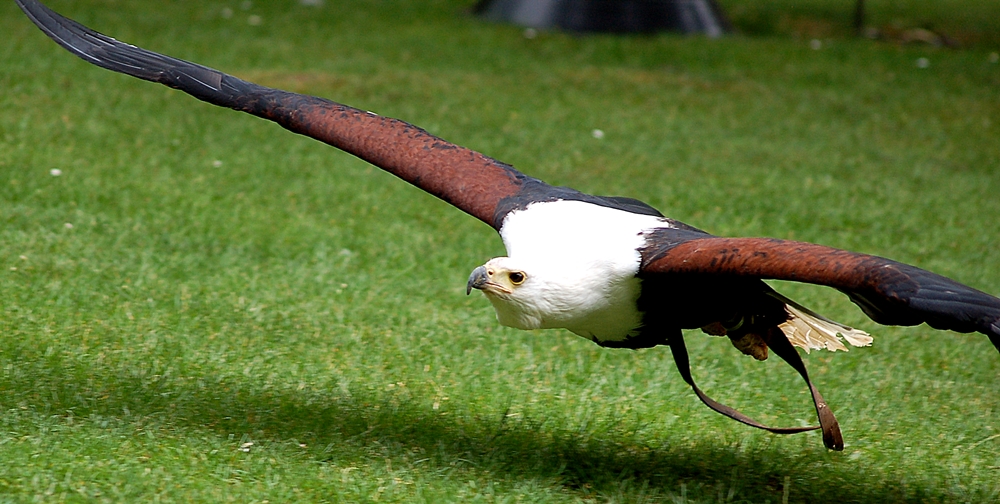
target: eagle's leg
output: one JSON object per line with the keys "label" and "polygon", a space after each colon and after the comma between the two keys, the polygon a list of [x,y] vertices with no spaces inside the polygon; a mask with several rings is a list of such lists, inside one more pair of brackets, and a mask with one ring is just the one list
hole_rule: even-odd
{"label": "eagle's leg", "polygon": [[[751,315],[737,315],[725,321],[714,322],[702,327],[702,331],[708,334],[718,336],[727,336],[735,348],[744,354],[750,356],[759,361],[767,360],[768,356],[768,346],[764,337],[771,328],[761,326],[759,318]],[[777,327],[774,323],[769,325]]]}

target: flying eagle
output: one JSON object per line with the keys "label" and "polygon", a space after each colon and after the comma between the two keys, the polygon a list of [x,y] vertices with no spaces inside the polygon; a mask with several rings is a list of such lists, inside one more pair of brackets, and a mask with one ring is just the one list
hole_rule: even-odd
{"label": "flying eagle", "polygon": [[[1000,299],[942,276],[893,260],[806,243],[764,238],[721,238],[667,217],[649,205],[635,199],[591,195],[529,177],[509,165],[434,136],[411,124],[323,99],[260,86],[209,68],[153,52],[109,38],[58,14],[35,0],[17,0],[18,5],[43,32],[69,51],[93,65],[176,88],[206,102],[252,114],[348,152],[436,196],[493,227],[499,233],[508,253],[472,270],[466,290],[480,289],[493,306],[500,324],[521,329],[565,328],[602,346],[634,349],[669,344],[682,375],[702,401],[715,410],[746,424],[783,434],[822,428],[825,446],[841,451],[843,442],[836,419],[812,383],[794,346],[806,349],[846,350],[845,343],[861,347],[873,341],[868,334],[824,318],[775,292],[762,279],[790,280],[828,286],[842,291],[878,324],[911,326],[926,323],[935,329],[985,333],[1000,351]],[[691,377],[681,329],[697,329],[713,335],[728,336],[739,350],[758,359],[767,358],[768,348],[793,366],[807,380],[820,422],[819,427],[770,428],[704,395]]]}

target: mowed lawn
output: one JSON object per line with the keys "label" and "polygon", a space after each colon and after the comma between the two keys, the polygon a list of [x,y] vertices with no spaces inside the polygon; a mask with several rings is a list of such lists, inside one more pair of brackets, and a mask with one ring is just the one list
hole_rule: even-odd
{"label": "mowed lawn", "polygon": [[[504,249],[491,228],[362,161],[253,117],[207,105],[170,89],[89,66],[44,37],[10,1],[0,3],[0,352],[0,500],[22,501],[441,502],[1000,502],[1000,356],[985,336],[876,326],[842,295],[826,289],[780,283],[778,289],[819,312],[874,333],[873,347],[803,357],[843,426],[846,450],[827,452],[817,433],[780,437],[737,424],[704,408],[678,376],[668,349],[606,350],[564,331],[521,332],[500,327],[486,299],[463,292],[469,271]],[[931,24],[963,41],[961,49],[849,38],[850,1],[781,2],[757,10],[725,1],[745,34],[717,40],[678,36],[577,36],[543,32],[530,39],[519,28],[482,22],[467,14],[472,0],[330,1],[319,7],[292,1],[130,2],[50,0],[51,7],[111,36],[267,85],[317,95],[420,125],[434,134],[513,164],[532,176],[589,192],[641,198],[673,217],[719,235],[766,236],[811,241],[912,263],[1000,295],[1000,4],[869,2],[871,24],[899,30]],[[761,364],[737,352],[727,340],[689,333],[694,374],[709,394],[769,423],[801,426],[815,421],[807,390],[792,370],[775,358]]]}

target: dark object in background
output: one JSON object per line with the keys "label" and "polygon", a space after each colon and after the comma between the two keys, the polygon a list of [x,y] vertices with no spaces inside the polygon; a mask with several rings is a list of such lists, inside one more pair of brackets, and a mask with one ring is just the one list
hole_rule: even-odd
{"label": "dark object in background", "polygon": [[853,22],[853,27],[856,35],[861,37],[864,33],[865,25],[865,13],[864,0],[857,0],[854,13]]}
{"label": "dark object in background", "polygon": [[714,0],[481,0],[474,9],[475,13],[489,20],[507,22],[537,29],[555,28],[578,32],[647,33],[659,31],[673,31],[685,33],[701,33],[711,37],[718,37],[731,30],[731,26],[721,9]]}

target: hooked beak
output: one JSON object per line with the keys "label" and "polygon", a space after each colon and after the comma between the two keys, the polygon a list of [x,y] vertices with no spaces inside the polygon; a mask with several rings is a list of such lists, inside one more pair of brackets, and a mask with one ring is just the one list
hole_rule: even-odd
{"label": "hooked beak", "polygon": [[472,271],[468,280],[467,287],[467,295],[471,294],[473,288],[481,290],[485,287],[489,280],[485,266],[479,266]]}

